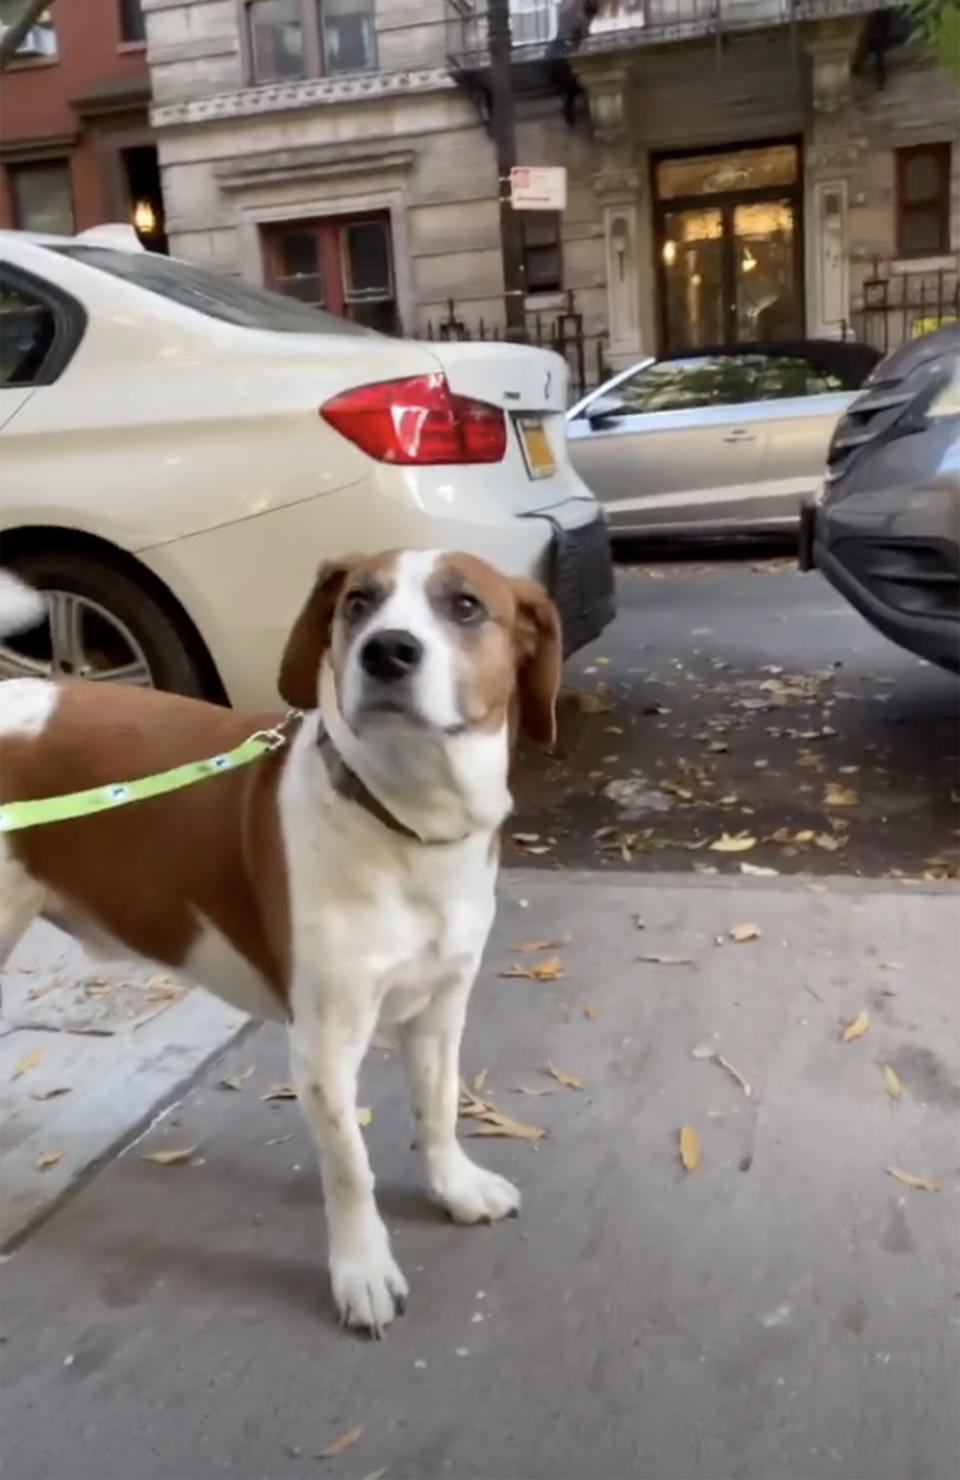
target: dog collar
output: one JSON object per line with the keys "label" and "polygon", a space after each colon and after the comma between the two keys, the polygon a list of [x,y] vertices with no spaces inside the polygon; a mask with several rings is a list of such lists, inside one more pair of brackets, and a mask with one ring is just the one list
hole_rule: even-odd
{"label": "dog collar", "polygon": [[339,796],[354,803],[362,808],[377,821],[400,836],[424,846],[431,846],[462,841],[462,837],[453,839],[425,838],[404,823],[375,796],[361,779],[348,765],[336,747],[322,719],[318,717],[317,744],[326,767],[331,786]]}

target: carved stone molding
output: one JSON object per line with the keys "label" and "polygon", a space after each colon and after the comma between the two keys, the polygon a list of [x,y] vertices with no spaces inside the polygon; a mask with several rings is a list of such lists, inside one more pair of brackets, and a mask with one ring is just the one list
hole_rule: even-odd
{"label": "carved stone molding", "polygon": [[629,166],[606,168],[592,178],[592,188],[598,199],[605,204],[625,201],[636,202],[643,193],[644,184],[642,173],[639,169]]}
{"label": "carved stone molding", "polygon": [[379,99],[400,95],[455,89],[456,83],[445,68],[391,73],[374,73],[341,78],[324,78],[252,87],[176,103],[158,104],[152,109],[151,120],[154,128],[253,116],[270,112],[315,107],[319,105]]}
{"label": "carved stone molding", "polygon": [[587,94],[591,120],[595,137],[602,143],[615,143],[627,138],[629,113],[628,108],[629,74],[625,66],[600,70],[582,68],[579,73],[579,79]]}

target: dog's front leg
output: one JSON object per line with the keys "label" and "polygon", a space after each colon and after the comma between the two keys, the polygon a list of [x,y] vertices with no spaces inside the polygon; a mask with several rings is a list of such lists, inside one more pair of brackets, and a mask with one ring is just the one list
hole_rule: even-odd
{"label": "dog's front leg", "polygon": [[455,1221],[464,1223],[491,1222],[517,1210],[521,1198],[516,1187],[506,1179],[477,1165],[467,1156],[457,1140],[456,1127],[458,1110],[460,1045],[475,968],[463,978],[439,990],[426,1008],[402,1027],[402,1042],[411,1094],[417,1141],[424,1159],[428,1189],[432,1197],[446,1208]]}
{"label": "dog's front leg", "polygon": [[329,1264],[334,1300],[343,1325],[369,1330],[375,1337],[404,1308],[409,1287],[391,1253],[388,1233],[378,1213],[373,1193],[374,1180],[357,1117],[357,1074],[375,1025],[375,1011],[356,1002],[355,985],[342,993],[330,992],[294,1019],[290,1032],[292,1071],[298,1097],[316,1143],[320,1159],[329,1245]]}

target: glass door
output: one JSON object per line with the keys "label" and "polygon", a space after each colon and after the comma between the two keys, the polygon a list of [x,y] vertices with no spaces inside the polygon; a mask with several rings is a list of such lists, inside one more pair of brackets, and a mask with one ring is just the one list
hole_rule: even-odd
{"label": "glass door", "polygon": [[787,199],[740,204],[732,208],[732,236],[735,316],[734,339],[736,343],[759,340],[779,340],[803,337],[804,332],[802,306],[798,285],[798,268],[794,226],[794,209],[791,200]]}
{"label": "glass door", "polygon": [[671,328],[669,347],[672,351],[719,345],[725,340],[724,234],[722,209],[698,207],[664,213],[661,252],[667,321]]}

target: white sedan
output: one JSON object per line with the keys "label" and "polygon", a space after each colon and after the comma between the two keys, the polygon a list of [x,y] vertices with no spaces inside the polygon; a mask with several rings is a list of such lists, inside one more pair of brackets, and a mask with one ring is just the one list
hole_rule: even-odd
{"label": "white sedan", "polygon": [[126,245],[102,229],[71,240],[0,231],[0,455],[3,461],[1,561],[48,595],[49,623],[0,647],[0,675],[49,674],[146,683],[255,708],[273,704],[280,647],[322,558],[393,547],[460,548],[482,555],[511,573],[535,575],[552,589],[562,613],[568,652],[597,636],[613,616],[613,586],[607,535],[596,501],[568,462],[565,433],[566,366],[559,356],[529,347],[471,343],[420,343],[383,337],[289,299]]}

